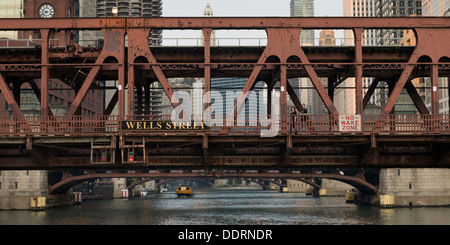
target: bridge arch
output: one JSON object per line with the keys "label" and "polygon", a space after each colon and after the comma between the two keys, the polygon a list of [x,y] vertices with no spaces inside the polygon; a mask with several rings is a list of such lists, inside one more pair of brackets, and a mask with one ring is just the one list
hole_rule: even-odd
{"label": "bridge arch", "polygon": [[288,57],[286,62],[289,63],[301,63],[301,62],[300,58],[296,55],[292,55]]}
{"label": "bridge arch", "polygon": [[103,62],[106,63],[119,63],[117,57],[113,56],[109,56],[105,58]]}
{"label": "bridge arch", "polygon": [[49,194],[60,194],[65,193],[74,186],[84,181],[93,179],[108,178],[134,178],[138,177],[147,179],[147,181],[154,179],[167,179],[172,181],[179,179],[216,179],[233,178],[256,179],[291,179],[298,180],[311,185],[317,188],[321,188],[311,180],[317,178],[323,178],[337,180],[348,184],[354,187],[364,194],[377,194],[378,192],[377,181],[371,180],[377,176],[376,171],[362,171],[354,175],[346,175],[343,173],[238,173],[228,173],[216,176],[203,173],[129,173],[94,173],[92,172],[76,176],[69,174],[63,174],[61,181],[49,186]]}
{"label": "bridge arch", "polygon": [[450,63],[450,58],[447,56],[443,56],[439,58],[438,62],[441,63],[441,62],[444,63]]}
{"label": "bridge arch", "polygon": [[148,58],[142,55],[138,56],[132,61],[135,63],[149,63],[149,62]]}
{"label": "bridge arch", "polygon": [[281,63],[281,59],[276,55],[271,55],[266,59],[265,63]]}
{"label": "bridge arch", "polygon": [[432,62],[432,58],[430,56],[426,55],[423,55],[419,57],[417,61],[419,63],[430,63]]}

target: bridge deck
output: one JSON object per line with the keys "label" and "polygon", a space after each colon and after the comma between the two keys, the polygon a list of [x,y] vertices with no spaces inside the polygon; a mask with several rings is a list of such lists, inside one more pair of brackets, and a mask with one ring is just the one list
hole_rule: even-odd
{"label": "bridge deck", "polygon": [[[363,115],[361,131],[344,133],[329,115],[309,115],[320,120],[311,120],[309,125],[298,124],[293,128],[282,128],[272,137],[261,137],[261,131],[268,127],[260,126],[242,126],[228,127],[212,126],[206,131],[184,130],[177,131],[123,130],[119,118],[112,116],[103,121],[92,117],[75,117],[65,121],[57,117],[51,120],[21,121],[0,119],[0,169],[8,169],[109,168],[113,169],[128,168],[207,168],[263,168],[360,167],[376,168],[381,167],[416,167],[423,166],[448,167],[450,163],[450,115],[442,115],[438,118],[430,116],[410,115],[409,120],[405,115],[385,116]],[[14,130],[16,125],[30,125],[29,130]]]}

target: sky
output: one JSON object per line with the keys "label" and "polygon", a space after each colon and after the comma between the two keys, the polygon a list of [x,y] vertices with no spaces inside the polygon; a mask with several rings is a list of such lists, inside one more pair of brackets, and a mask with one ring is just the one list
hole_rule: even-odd
{"label": "sky", "polygon": [[[162,0],[162,17],[202,17],[205,6],[209,2],[213,10],[214,17],[290,17],[290,0]],[[315,8],[314,12],[316,17],[331,16],[343,16],[343,0],[315,0]],[[232,37],[249,38],[266,38],[265,31],[216,31],[216,38],[228,38]],[[179,31],[176,30],[172,31],[163,31],[163,38],[168,39],[184,37],[187,38],[198,38],[201,36],[200,31],[191,31],[187,30]],[[173,40],[169,41],[166,42],[173,42]]]}
{"label": "sky", "polygon": [[[288,17],[290,14],[290,0],[163,0],[163,17],[196,17],[203,16],[203,11],[207,2],[209,2],[214,12],[215,17],[268,17]],[[343,0],[315,0],[315,16],[343,16]]]}

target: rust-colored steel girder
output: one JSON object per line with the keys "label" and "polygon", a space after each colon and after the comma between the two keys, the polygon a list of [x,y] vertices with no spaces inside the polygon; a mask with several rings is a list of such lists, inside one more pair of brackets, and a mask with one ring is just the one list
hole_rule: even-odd
{"label": "rust-colored steel girder", "polygon": [[[331,70],[346,67],[352,69],[346,74],[356,77],[355,102],[356,114],[362,114],[368,97],[363,94],[362,77],[375,70],[386,69],[387,65],[385,61],[380,64],[367,64],[368,59],[362,45],[362,34],[364,29],[413,29],[418,43],[403,63],[392,65],[397,67],[398,76],[387,103],[381,114],[389,114],[404,86],[414,101],[420,99],[410,82],[411,76],[421,57],[425,56],[431,58],[429,73],[432,80],[431,114],[439,114],[439,91],[438,80],[441,70],[448,70],[440,61],[442,57],[450,57],[450,49],[446,43],[450,36],[449,28],[450,24],[449,18],[439,17],[412,17],[390,18],[356,17],[307,17],[303,18],[273,17],[258,18],[250,17],[208,18],[203,17],[165,18],[94,18],[72,19],[0,19],[0,30],[40,31],[42,38],[40,60],[33,64],[24,64],[20,62],[11,66],[0,67],[0,72],[6,72],[7,67],[23,67],[32,68],[29,73],[40,71],[41,87],[41,116],[45,117],[51,115],[48,105],[48,81],[52,71],[59,69],[60,74],[64,73],[63,65],[77,67],[83,66],[91,69],[82,83],[66,114],[69,118],[76,114],[87,92],[93,85],[94,80],[103,73],[113,74],[118,80],[118,88],[117,95],[108,108],[117,102],[120,117],[134,115],[134,88],[147,87],[146,80],[138,81],[137,76],[142,78],[142,74],[136,74],[136,68],[143,68],[151,71],[159,82],[175,108],[180,104],[167,80],[168,76],[183,75],[183,71],[199,74],[205,77],[204,92],[210,91],[210,78],[222,74],[246,74],[249,78],[238,99],[233,113],[238,113],[246,99],[247,92],[251,91],[264,72],[279,72],[281,99],[282,128],[286,127],[286,104],[288,95],[297,102],[287,79],[293,76],[292,71],[310,78],[315,88],[331,115],[336,117],[338,113],[333,101],[332,83],[327,92],[318,78],[325,75],[326,67],[332,66]],[[212,29],[255,29],[266,30],[269,44],[259,53],[253,54],[246,53],[244,56],[254,55],[254,60],[249,64],[232,65],[223,63],[223,56],[216,56],[210,42]],[[159,49],[151,49],[147,46],[149,33],[154,29],[201,29],[204,35],[204,46],[195,60],[173,60],[163,64],[160,57],[153,53]],[[354,32],[355,46],[348,58],[347,63],[326,60],[321,64],[315,62],[314,56],[306,52],[307,47],[302,47],[299,41],[300,35],[303,29],[348,29]],[[49,46],[49,33],[59,31],[82,30],[103,30],[105,43],[101,52],[83,54],[78,45],[73,53],[64,53],[53,52]],[[7,101],[16,114],[20,116],[17,103],[14,98],[8,97]],[[69,63],[70,59],[76,57],[80,58],[84,56],[90,63]],[[423,100],[414,102],[422,114],[429,113],[424,106]],[[267,59],[273,55],[280,60],[279,64],[267,64]],[[290,57],[298,57],[299,64],[286,64]],[[104,61],[113,56],[118,63],[112,65]],[[132,89],[128,89],[128,103],[125,103],[125,86]],[[204,102],[204,110],[210,105],[210,99],[206,98]],[[138,63],[137,58],[146,58],[147,63]],[[5,91],[9,81],[5,81],[0,88]],[[334,77],[338,80],[336,74],[326,74],[327,78]],[[126,34],[129,42],[127,48],[124,42]],[[74,43],[65,43],[66,48]],[[390,60],[389,56],[384,56],[385,60]]]}
{"label": "rust-colored steel girder", "polygon": [[49,29],[88,30],[107,28],[149,28],[172,29],[200,29],[204,28],[223,29],[254,29],[279,28],[331,29],[376,28],[381,29],[404,28],[446,28],[450,27],[450,23],[447,17],[397,17],[393,18],[385,17],[382,18],[378,17],[158,17],[156,18],[82,18],[78,19],[74,18],[67,19],[63,18],[49,19],[0,19],[0,29],[7,30],[21,30],[40,29],[44,28]]}

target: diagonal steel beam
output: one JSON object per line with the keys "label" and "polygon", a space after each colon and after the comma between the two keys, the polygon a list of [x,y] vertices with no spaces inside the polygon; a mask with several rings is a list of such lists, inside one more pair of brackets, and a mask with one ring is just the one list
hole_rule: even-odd
{"label": "diagonal steel beam", "polygon": [[67,116],[73,116],[80,106],[89,89],[93,83],[97,75],[101,68],[100,62],[103,62],[104,58],[100,57],[99,56],[99,60],[97,60],[96,65],[92,68],[82,86],[78,92],[76,96],[66,113]]}
{"label": "diagonal steel beam", "polygon": [[407,81],[409,82],[406,82],[405,87],[408,93],[419,112],[421,114],[430,114],[422,99],[418,93],[416,89],[411,81]]}
{"label": "diagonal steel beam", "polygon": [[380,81],[380,79],[376,78],[375,78],[370,85],[368,89],[368,90],[364,96],[363,103],[363,110],[365,109],[369,101]]}
{"label": "diagonal steel beam", "polygon": [[74,100],[70,106],[66,113],[67,116],[73,116],[80,107],[82,102],[90,88],[93,84],[104,62],[107,57],[115,57],[118,61],[119,69],[118,67],[119,92],[118,97],[119,105],[119,115],[123,115],[124,95],[125,84],[124,69],[124,64],[125,60],[124,56],[125,50],[124,51],[125,43],[125,30],[121,29],[104,29],[103,31],[105,39],[104,47],[101,52],[82,85],[77,94]]}
{"label": "diagonal steel beam", "polygon": [[297,110],[300,111],[303,109],[302,105],[300,101],[292,87],[288,81],[287,84],[287,91]]}
{"label": "diagonal steel beam", "polygon": [[14,97],[2,74],[0,74],[0,91],[4,96],[5,99],[12,111],[15,116],[15,117],[19,117],[23,118],[24,116]]}
{"label": "diagonal steel beam", "polygon": [[268,49],[266,48],[263,52],[254,68],[251,73],[249,78],[246,83],[238,98],[230,115],[233,115],[234,117],[239,114],[239,112],[243,109],[241,108],[245,105],[245,101],[247,98],[249,90],[250,91],[253,89],[256,83],[256,80],[263,67],[266,60],[269,55]]}
{"label": "diagonal steel beam", "polygon": [[[36,81],[32,80],[28,82],[30,85],[32,89],[37,97],[40,102],[41,100],[41,92],[39,88],[35,82]],[[53,114],[49,106],[48,109],[49,116],[53,116]]]}
{"label": "diagonal steel beam", "polygon": [[312,82],[316,90],[327,108],[330,114],[337,116],[338,112],[331,99],[328,95],[326,91],[317,74],[313,68],[309,60],[306,55],[302,49],[300,49],[299,52],[299,59],[300,57],[302,63],[304,63],[305,70],[307,71],[308,75]]}
{"label": "diagonal steel beam", "polygon": [[395,104],[395,103],[399,96],[402,90],[409,78],[415,66],[414,63],[418,60],[413,60],[413,58],[410,59],[410,60],[403,71],[400,77],[392,91],[387,102],[381,112],[382,115],[386,115],[390,114]]}
{"label": "diagonal steel beam", "polygon": [[[133,63],[135,58],[139,56],[143,56],[149,61],[150,65],[158,80],[165,92],[171,102],[172,105],[175,109],[179,104],[178,97],[174,96],[174,92],[156,59],[150,49],[148,45],[148,39],[151,29],[152,28],[143,28],[141,29],[128,29],[127,31],[129,44],[128,47],[128,52],[129,70],[130,68],[130,63]],[[129,90],[129,96],[134,95]],[[129,111],[131,108],[129,105]]]}

